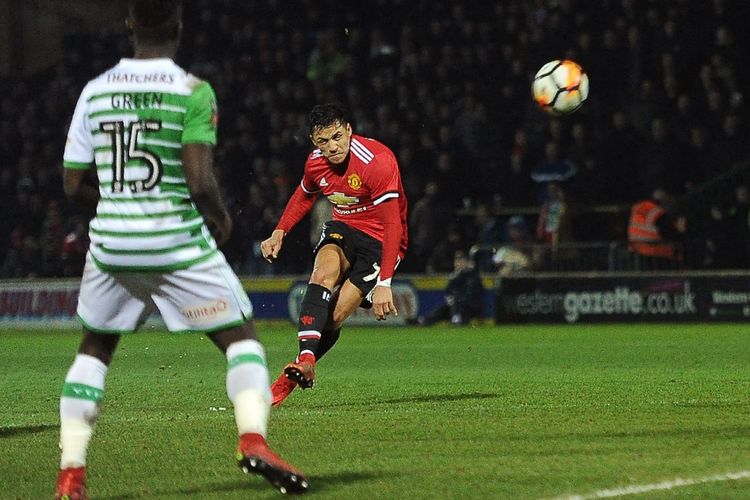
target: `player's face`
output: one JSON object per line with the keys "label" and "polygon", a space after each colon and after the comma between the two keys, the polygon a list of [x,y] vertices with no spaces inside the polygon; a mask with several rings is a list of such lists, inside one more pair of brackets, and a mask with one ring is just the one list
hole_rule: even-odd
{"label": "player's face", "polygon": [[325,127],[319,127],[313,130],[311,137],[313,144],[320,149],[324,157],[328,159],[330,163],[338,165],[344,162],[349,152],[352,130],[350,124],[337,121],[333,124]]}

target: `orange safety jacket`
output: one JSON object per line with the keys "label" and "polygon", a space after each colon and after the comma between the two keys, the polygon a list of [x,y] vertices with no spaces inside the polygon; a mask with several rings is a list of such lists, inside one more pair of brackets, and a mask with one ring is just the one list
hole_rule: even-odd
{"label": "orange safety jacket", "polygon": [[628,232],[629,250],[645,256],[649,256],[673,259],[675,255],[674,247],[670,244],[664,242],[659,232],[656,222],[665,212],[664,208],[651,200],[644,200],[633,205],[631,212]]}

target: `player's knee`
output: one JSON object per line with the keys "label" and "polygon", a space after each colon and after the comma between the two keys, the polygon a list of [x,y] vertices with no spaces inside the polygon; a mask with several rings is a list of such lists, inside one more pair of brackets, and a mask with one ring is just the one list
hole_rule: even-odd
{"label": "player's knee", "polygon": [[309,283],[316,284],[324,287],[329,290],[333,290],[336,284],[339,275],[338,271],[332,268],[321,267],[317,267],[312,271]]}
{"label": "player's knee", "polygon": [[115,334],[98,334],[84,329],[84,334],[78,352],[95,357],[101,361],[106,365],[110,364],[118,343],[120,336]]}
{"label": "player's knee", "polygon": [[209,333],[208,336],[212,341],[221,351],[225,353],[230,345],[236,342],[247,340],[258,340],[253,321],[249,320],[243,324],[238,326]]}

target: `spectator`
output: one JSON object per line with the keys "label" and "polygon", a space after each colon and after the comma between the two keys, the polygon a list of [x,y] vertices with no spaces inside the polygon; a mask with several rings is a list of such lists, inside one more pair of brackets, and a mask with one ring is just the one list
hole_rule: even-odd
{"label": "spectator", "polygon": [[747,134],[742,134],[740,117],[736,115],[730,114],[723,117],[721,130],[714,144],[714,151],[713,155],[718,168],[722,171],[726,171],[737,163],[742,160],[746,160],[748,156],[747,140]]}
{"label": "spectator", "polygon": [[547,182],[546,187],[546,198],[543,202],[537,222],[536,233],[536,240],[545,245],[537,247],[534,257],[535,266],[541,268],[547,268],[552,265],[558,266],[563,262],[569,261],[576,258],[576,249],[560,247],[574,241],[573,231],[574,227],[575,208],[561,182]]}
{"label": "spectator", "polygon": [[693,189],[699,184],[718,175],[719,171],[711,146],[707,130],[703,127],[699,125],[692,128],[690,132],[690,137],[685,154],[684,175],[686,179],[686,187],[688,190]]}
{"label": "spectator", "polygon": [[492,245],[501,242],[503,238],[503,228],[494,215],[490,212],[490,208],[485,203],[481,203],[476,206],[474,221],[476,235],[474,239],[479,245]]}
{"label": "spectator", "polygon": [[45,218],[42,224],[40,241],[41,247],[41,254],[42,264],[41,275],[48,277],[53,276],[59,276],[61,272],[61,251],[63,247],[63,242],[65,238],[65,230],[63,218],[58,201],[56,199],[52,199],[47,202],[47,209]]}
{"label": "spectator", "polygon": [[571,131],[572,140],[567,149],[567,156],[573,164],[577,166],[579,170],[571,180],[569,189],[572,195],[579,199],[586,199],[592,203],[612,203],[612,198],[607,199],[603,192],[607,182],[608,172],[597,165],[595,150],[595,143],[589,135],[582,122],[573,123]]}
{"label": "spectator", "polygon": [[438,153],[436,166],[433,176],[439,188],[443,202],[450,208],[455,208],[462,204],[464,198],[469,197],[471,200],[472,191],[468,189],[466,177],[467,171],[462,164],[458,162],[456,157],[450,152],[443,150]]}
{"label": "spectator", "polygon": [[709,269],[728,269],[740,267],[745,261],[744,248],[735,237],[735,224],[728,212],[728,208],[719,203],[713,203],[709,209],[710,215],[704,236],[705,246],[705,253],[702,267]]}
{"label": "spectator", "polygon": [[24,268],[24,261],[23,257],[24,249],[24,234],[21,227],[17,226],[11,230],[9,240],[9,247],[6,251],[4,260],[0,269],[0,277],[5,278],[19,278],[26,277],[26,271]]}
{"label": "spectator", "polygon": [[536,226],[536,235],[537,241],[548,245],[555,246],[560,243],[573,241],[573,228],[572,223],[574,215],[570,201],[567,196],[566,190],[560,182],[548,182],[546,185],[546,198],[543,202]]}
{"label": "spectator", "polygon": [[734,199],[728,208],[726,215],[728,222],[728,227],[725,229],[726,233],[726,237],[730,239],[731,245],[736,255],[736,260],[730,262],[728,267],[733,268],[746,269],[750,263],[750,187],[746,184],[739,184],[734,189]]}
{"label": "spectator", "polygon": [[644,190],[648,186],[664,186],[671,192],[684,192],[685,186],[685,179],[681,171],[677,166],[685,163],[680,155],[680,147],[672,137],[663,118],[656,118],[651,121],[650,135],[639,152],[638,162],[641,186]]}
{"label": "spectator", "polygon": [[475,242],[476,253],[474,254],[475,264],[479,271],[488,271],[493,267],[492,258],[493,248],[497,246],[503,239],[504,228],[490,211],[489,207],[485,203],[481,203],[475,208],[474,223],[471,239]]}
{"label": "spectator", "polygon": [[444,302],[431,311],[425,316],[418,319],[419,324],[428,326],[440,321],[449,321],[453,325],[467,325],[473,320],[481,317],[484,291],[480,275],[471,260],[464,251],[460,250],[454,253],[454,267],[453,272],[449,278],[445,293]]}
{"label": "spectator", "polygon": [[423,197],[415,203],[409,217],[410,238],[408,258],[404,261],[405,269],[414,272],[424,272],[430,255],[434,248],[436,243],[444,238],[446,231],[446,223],[450,218],[450,208],[441,194],[438,182],[430,181],[425,185]]}
{"label": "spectator", "polygon": [[531,172],[532,158],[529,146],[527,133],[521,129],[514,131],[512,142],[505,163],[501,163],[500,169],[503,173],[499,181],[499,189],[504,205],[515,207],[529,205],[533,199],[534,185],[530,176]]}
{"label": "spectator", "polygon": [[436,243],[434,242],[427,261],[426,272],[430,274],[437,273],[445,273],[453,271],[453,260],[456,252],[465,248],[464,238],[457,223],[451,223],[448,227],[446,236],[441,240]]}
{"label": "spectator", "polygon": [[533,181],[540,183],[556,183],[569,180],[576,175],[578,168],[572,161],[566,158],[562,157],[559,144],[558,142],[550,141],[545,144],[544,151],[544,158],[540,164],[532,170],[531,177]]}
{"label": "spectator", "polygon": [[532,266],[532,240],[525,221],[523,217],[518,214],[509,218],[506,224],[507,237],[505,243],[493,254],[493,262],[497,268],[498,272],[502,277],[516,272],[530,270]]}
{"label": "spectator", "polygon": [[660,188],[654,190],[650,198],[636,202],[632,207],[628,231],[629,250],[632,254],[635,269],[642,270],[672,269],[678,267],[683,259],[678,242],[687,229],[687,222],[685,216],[676,213],[674,198],[666,191]]}
{"label": "spectator", "polygon": [[601,164],[601,169],[597,172],[601,176],[602,184],[607,190],[599,189],[589,194],[592,202],[607,202],[622,203],[634,200],[640,192],[638,178],[634,174],[637,170],[637,162],[639,146],[641,142],[640,135],[636,129],[629,121],[625,112],[618,110],[611,115],[611,125],[606,126],[607,131],[598,145],[597,163]]}

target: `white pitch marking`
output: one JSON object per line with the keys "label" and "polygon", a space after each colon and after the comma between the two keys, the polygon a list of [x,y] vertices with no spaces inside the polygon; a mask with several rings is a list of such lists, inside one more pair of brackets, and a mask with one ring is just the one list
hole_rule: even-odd
{"label": "white pitch marking", "polygon": [[693,479],[694,478],[677,478],[657,483],[638,485],[634,485],[616,488],[601,490],[586,494],[565,495],[556,497],[551,500],[583,500],[618,497],[620,496],[633,495],[659,490],[669,490],[674,488],[716,482],[747,479],[750,479],[750,470],[742,470],[742,471],[719,474]]}

